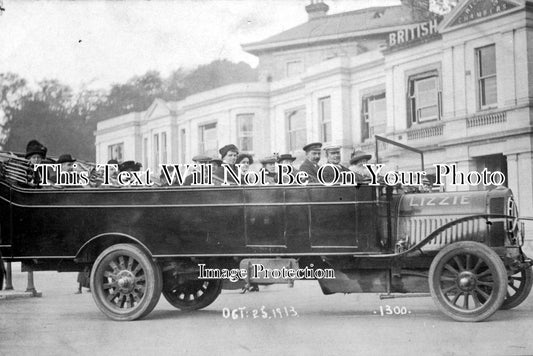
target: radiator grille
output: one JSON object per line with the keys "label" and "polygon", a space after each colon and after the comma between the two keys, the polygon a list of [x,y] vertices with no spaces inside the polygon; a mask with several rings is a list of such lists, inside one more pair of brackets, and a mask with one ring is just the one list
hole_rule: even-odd
{"label": "radiator grille", "polygon": [[[486,221],[483,219],[476,219],[463,222],[449,228],[444,231],[437,236],[430,242],[421,249],[426,250],[434,250],[439,249],[453,242],[464,240],[477,241],[483,241],[486,231]],[[463,217],[459,215],[455,216],[448,215],[446,216],[430,217],[426,216],[422,217],[414,217],[404,218],[404,231],[407,236],[408,246],[410,247],[418,243],[428,236],[439,227]]]}

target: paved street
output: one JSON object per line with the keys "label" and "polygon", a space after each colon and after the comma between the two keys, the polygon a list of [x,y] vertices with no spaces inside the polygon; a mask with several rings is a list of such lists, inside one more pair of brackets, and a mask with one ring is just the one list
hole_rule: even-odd
{"label": "paved street", "polygon": [[[440,313],[430,298],[405,298],[380,301],[375,294],[330,295],[324,296],[316,282],[297,282],[292,290],[282,285],[262,287],[261,292],[241,294],[237,291],[226,291],[207,309],[192,313],[183,313],[175,309],[162,298],[154,311],[144,320],[129,322],[115,322],[108,319],[97,309],[90,294],[75,295],[76,277],[75,273],[40,272],[35,274],[36,288],[43,292],[43,297],[8,300],[0,300],[0,355],[76,355],[92,354],[149,355],[157,353],[161,355],[245,355],[249,354],[268,355],[383,354],[405,355],[533,355],[533,296],[513,311],[500,311],[488,321],[474,324],[454,322]],[[380,307],[404,306],[410,312],[406,315],[380,316]],[[25,289],[25,276],[16,265],[14,284],[16,289]],[[235,309],[246,306],[241,319],[240,312],[234,314],[236,320],[224,313],[224,308]],[[264,320],[261,313],[262,305],[267,316]],[[271,308],[280,308],[282,319],[279,312],[273,312]]]}

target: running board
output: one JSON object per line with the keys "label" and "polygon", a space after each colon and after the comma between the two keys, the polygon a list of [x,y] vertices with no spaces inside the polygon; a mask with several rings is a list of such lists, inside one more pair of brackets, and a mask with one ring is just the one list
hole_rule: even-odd
{"label": "running board", "polygon": [[430,293],[411,293],[393,294],[389,293],[387,294],[380,294],[379,296],[380,300],[386,299],[405,298],[425,297],[431,297]]}

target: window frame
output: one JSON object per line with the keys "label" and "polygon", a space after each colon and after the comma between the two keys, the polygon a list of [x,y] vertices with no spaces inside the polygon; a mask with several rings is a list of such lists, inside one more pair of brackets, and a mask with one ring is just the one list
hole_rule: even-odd
{"label": "window frame", "polygon": [[[292,135],[290,135],[299,131],[303,131],[306,137],[307,133],[307,128],[306,111],[305,106],[302,106],[285,111],[285,124],[287,135],[287,151],[290,153],[300,150],[305,144],[305,141],[300,147],[298,141],[293,144],[291,139]],[[290,119],[293,116],[298,112],[302,112],[303,118],[303,127],[295,130],[291,130]]]}
{"label": "window frame", "polygon": [[[325,143],[332,141],[332,129],[331,131],[332,124],[331,101],[331,95],[318,98],[318,104],[319,122],[320,128],[319,133],[320,131],[321,142]],[[327,121],[324,119],[326,118],[325,111],[325,103],[329,103],[329,107]],[[329,130],[324,128],[329,124]],[[329,131],[329,139],[327,135]]]}
{"label": "window frame", "polygon": [[[116,159],[119,163],[123,161],[124,157],[124,142],[120,142],[118,143],[112,144],[107,146],[108,150],[108,161],[114,159]],[[114,148],[118,148],[118,153],[116,158],[114,154]]]}
{"label": "window frame", "polygon": [[[214,153],[216,154],[216,151],[218,147],[218,122],[216,121],[209,121],[211,122],[206,122],[198,125],[198,135],[199,133],[198,142],[198,153],[200,154],[204,154],[206,155]],[[210,125],[214,125],[214,130],[217,130],[215,135],[216,139],[214,146],[213,151],[206,149],[205,144],[205,128],[208,126],[212,126]]]}
{"label": "window frame", "polygon": [[[361,143],[368,139],[374,134],[373,129],[374,125],[372,125],[374,119],[370,117],[369,105],[371,101],[380,100],[385,100],[385,106],[386,104],[386,90],[385,89],[377,91],[374,91],[371,93],[366,94],[361,97]],[[364,135],[365,129],[365,126],[367,135]]]}
{"label": "window frame", "polygon": [[[237,133],[238,146],[242,152],[253,152],[254,146],[254,129],[255,113],[240,113],[236,115]],[[245,131],[241,130],[242,126],[241,125],[241,119],[248,119],[252,121],[250,121],[251,131]],[[243,140],[249,138],[251,147],[246,147]]]}
{"label": "window frame", "polygon": [[[438,69],[433,69],[418,73],[409,75],[407,79],[407,90],[406,94],[407,99],[408,127],[412,127],[414,125],[419,125],[442,120],[442,94],[441,71]],[[434,77],[435,83],[435,91],[436,93],[435,100],[437,108],[437,114],[433,117],[420,120],[419,114],[421,109],[433,107],[435,105],[420,107],[416,106],[420,96],[419,96],[417,84]]]}
{"label": "window frame", "polygon": [[[495,43],[475,48],[476,81],[477,99],[478,110],[486,110],[496,108],[498,103],[498,97],[497,74],[497,60],[496,47]],[[492,46],[494,49],[494,73],[489,75],[482,75],[481,71],[482,69],[482,60],[481,51]],[[486,104],[483,104],[483,94],[485,91],[481,83],[485,81],[490,78],[494,78],[495,83],[495,87],[496,93],[494,102]]]}

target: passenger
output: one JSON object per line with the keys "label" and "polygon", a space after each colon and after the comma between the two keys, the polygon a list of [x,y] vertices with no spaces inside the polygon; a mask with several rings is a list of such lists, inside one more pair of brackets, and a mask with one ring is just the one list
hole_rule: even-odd
{"label": "passenger", "polygon": [[[104,181],[104,167],[100,167],[100,169],[93,168],[90,173],[89,178],[91,188],[92,187],[110,187],[109,185],[101,186]],[[118,169],[119,163],[116,159],[112,159],[107,162],[107,165],[110,165],[109,169],[109,183],[113,186],[120,186],[117,180],[118,170],[112,167],[111,165],[116,165]]]}
{"label": "passenger", "polygon": [[[278,163],[282,165],[288,165],[292,166],[293,163],[296,159],[296,157],[295,157],[290,154],[281,154],[278,158]],[[294,167],[293,166],[294,171],[296,171],[298,170]]]}
{"label": "passenger", "polygon": [[216,171],[222,164],[222,160],[218,158],[215,158],[211,160],[210,163],[212,166],[212,168],[213,172],[217,172]]}
{"label": "passenger", "polygon": [[[202,164],[207,164],[211,162],[211,157],[203,155],[197,155],[192,158],[193,163],[197,165]],[[201,167],[192,167],[192,169],[191,174],[185,177],[185,179],[183,185],[186,186],[190,186],[193,182],[194,172],[199,172],[201,171]],[[173,182],[173,184],[176,183],[177,185],[177,182]]]}
{"label": "passenger", "polygon": [[46,157],[47,152],[47,148],[39,142],[36,140],[32,140],[27,143],[25,158],[31,162],[33,164],[40,164]]}
{"label": "passenger", "polygon": [[238,171],[235,165],[237,157],[239,153],[238,149],[234,144],[230,144],[223,147],[219,150],[223,163],[226,167],[221,166],[214,172],[214,176],[220,180],[224,181],[226,175],[227,183],[232,183],[236,184],[237,183],[230,173],[225,174],[225,169],[231,170],[237,177]]}
{"label": "passenger", "polygon": [[[323,148],[326,155],[327,163],[336,166],[340,172],[344,171],[348,171],[350,169],[340,164],[341,160],[341,145],[328,145]],[[325,182],[332,182],[335,178],[335,169],[329,166],[325,166],[323,170],[322,177]]]}
{"label": "passenger", "polygon": [[236,162],[236,164],[240,164],[240,169],[243,174],[247,172],[250,168],[250,166],[254,163],[253,158],[250,154],[242,153],[238,155]]}
{"label": "passenger", "polygon": [[110,167],[110,179],[112,184],[114,185],[118,185],[118,181],[117,180],[119,163],[118,162],[116,159],[112,159],[107,162],[107,165],[116,165],[117,167],[117,169],[113,168],[115,167]]}
{"label": "passenger", "polygon": [[140,171],[140,169],[142,166],[143,165],[139,163],[131,160],[130,161],[126,161],[119,165],[119,173],[122,172],[126,171],[130,172],[135,171]]}
{"label": "passenger", "polygon": [[[36,140],[30,140],[27,145],[26,150],[25,158],[30,161],[33,165],[42,163],[42,162],[46,157],[47,152],[47,148],[38,141]],[[41,183],[41,176],[37,170],[33,175],[32,179],[28,181],[29,184],[33,184],[35,185]]]}
{"label": "passenger", "polygon": [[[75,160],[70,154],[61,154],[56,162],[56,164],[60,164],[60,168],[61,172],[74,172],[74,162],[76,162],[76,158]],[[62,182],[57,177],[59,172],[57,171],[52,171],[49,175],[49,184],[53,185],[59,188],[62,187]],[[56,183],[57,180],[57,185]]]}
{"label": "passenger", "polygon": [[351,156],[350,163],[350,170],[355,173],[355,182],[364,182],[370,180],[371,178],[370,172],[368,170],[364,165],[370,160],[372,156],[360,150],[353,152]]}
{"label": "passenger", "polygon": [[276,172],[276,164],[278,160],[277,156],[272,155],[274,156],[270,156],[263,158],[265,159],[260,160],[260,162],[263,166],[264,171],[265,169],[266,175],[266,183],[271,184],[276,184],[278,181],[278,176]]}
{"label": "passenger", "polygon": [[[142,165],[141,163],[130,160],[131,161],[126,161],[120,164],[118,168],[119,168],[119,172],[117,173],[126,172],[136,172],[141,170]],[[130,177],[130,179],[123,182],[126,183],[133,181],[133,177]]]}
{"label": "passenger", "polygon": [[322,143],[317,142],[315,143],[311,143],[304,146],[303,149],[306,154],[306,158],[299,168],[299,170],[307,173],[309,178],[308,179],[308,183],[318,183],[317,174],[319,167],[318,163],[320,160]]}
{"label": "passenger", "polygon": [[[297,159],[296,158],[290,154],[282,154],[278,157],[278,161],[279,165],[291,166],[293,169],[292,174],[294,175],[299,171],[293,166],[293,162]],[[281,184],[288,184],[288,177],[283,176],[284,180]]]}

